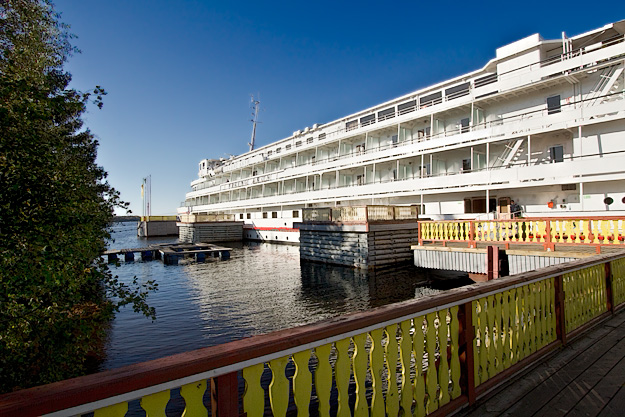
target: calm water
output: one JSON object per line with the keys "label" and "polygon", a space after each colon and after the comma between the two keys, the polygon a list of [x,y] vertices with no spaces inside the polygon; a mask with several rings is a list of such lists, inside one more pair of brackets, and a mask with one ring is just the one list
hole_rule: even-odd
{"label": "calm water", "polygon": [[[382,271],[368,272],[347,268],[300,261],[298,246],[230,242],[224,245],[233,248],[230,260],[199,264],[195,263],[167,266],[158,261],[121,262],[118,267],[111,266],[112,273],[128,283],[136,276],[140,281],[156,280],[160,289],[149,296],[148,303],[157,310],[157,319],[153,322],[127,308],[118,313],[112,324],[106,350],[107,356],[101,368],[109,369],[272,331],[309,323],[332,317],[438,292],[444,289],[471,283],[463,279],[433,280],[417,269],[409,265]],[[150,243],[177,242],[176,238],[139,239],[136,235],[136,222],[116,223],[113,228],[111,248],[143,247]]]}

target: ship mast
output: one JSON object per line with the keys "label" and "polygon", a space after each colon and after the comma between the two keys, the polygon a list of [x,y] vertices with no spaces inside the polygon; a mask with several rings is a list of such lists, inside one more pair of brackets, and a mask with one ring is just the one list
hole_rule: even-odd
{"label": "ship mast", "polygon": [[253,105],[254,111],[252,114],[255,117],[251,120],[253,124],[253,129],[250,143],[247,144],[250,146],[249,152],[253,151],[254,149],[255,142],[256,128],[259,110],[260,101],[259,100],[255,100],[253,95],[251,95],[251,104]]}

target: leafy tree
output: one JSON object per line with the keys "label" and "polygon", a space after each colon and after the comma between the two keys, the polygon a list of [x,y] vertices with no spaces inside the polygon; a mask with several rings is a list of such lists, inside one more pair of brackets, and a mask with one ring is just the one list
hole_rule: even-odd
{"label": "leafy tree", "polygon": [[7,391],[75,376],[85,372],[87,359],[96,349],[106,329],[106,322],[119,307],[129,304],[137,311],[154,318],[155,311],[146,304],[147,293],[156,288],[153,282],[128,286],[114,278],[100,256],[109,237],[108,229],[115,207],[128,208],[117,192],[107,183],[105,170],[96,164],[98,142],[90,131],[84,128],[81,117],[91,101],[101,108],[105,92],[100,86],[86,93],[67,88],[72,76],[63,70],[63,64],[73,51],[71,37],[49,0],[0,0],[0,392]]}

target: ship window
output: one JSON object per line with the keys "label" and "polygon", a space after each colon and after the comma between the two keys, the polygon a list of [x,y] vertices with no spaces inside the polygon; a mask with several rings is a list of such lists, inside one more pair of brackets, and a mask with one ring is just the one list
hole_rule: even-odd
{"label": "ship window", "polygon": [[247,213],[247,219],[251,219],[251,213]]}
{"label": "ship window", "polygon": [[561,104],[560,95],[556,95],[558,96],[547,97],[547,104],[548,114],[552,114],[559,113],[561,110]]}
{"label": "ship window", "polygon": [[392,118],[395,116],[395,108],[393,107],[378,112],[378,120],[382,121],[387,119]]}
{"label": "ship window", "polygon": [[263,218],[268,218],[268,213],[267,212],[263,212]]}
{"label": "ship window", "polygon": [[313,138],[311,137],[309,138],[307,138],[307,144],[309,144],[313,143]]}
{"label": "ship window", "polygon": [[326,133],[320,133],[318,139],[320,140],[324,140],[326,137]]}
{"label": "ship window", "polygon": [[391,141],[394,147],[398,142],[398,135],[394,135],[391,137]]}
{"label": "ship window", "polygon": [[276,153],[280,153],[281,152],[281,148],[280,147],[276,149]]}
{"label": "ship window", "polygon": [[241,213],[239,218],[242,219],[243,219],[243,214]]}
{"label": "ship window", "polygon": [[299,217],[299,212],[298,210],[294,210],[293,212],[292,210],[292,217],[295,218]]}
{"label": "ship window", "polygon": [[554,146],[549,148],[550,157],[551,163],[558,163],[563,162],[563,146],[559,145],[558,146]]}
{"label": "ship window", "polygon": [[286,144],[286,149],[287,151],[291,149],[291,145],[289,143],[287,146]]}
{"label": "ship window", "polygon": [[469,131],[469,118],[463,118],[465,119],[461,119],[460,124],[461,122],[461,133],[464,133]]}
{"label": "ship window", "polygon": [[270,150],[267,152],[268,156],[271,156],[273,152],[274,151]]}
{"label": "ship window", "polygon": [[445,94],[448,100],[450,100],[464,96],[469,94],[470,83],[466,81],[466,83],[449,88],[445,90]]}
{"label": "ship window", "polygon": [[426,96],[420,97],[419,101],[421,107],[425,107],[440,103],[442,95],[440,91],[435,93]]}
{"label": "ship window", "polygon": [[365,116],[361,118],[360,119],[360,124],[363,126],[369,125],[375,123],[375,114],[370,114],[372,115]]}
{"label": "ship window", "polygon": [[349,131],[358,128],[358,120],[353,120],[346,123],[346,130]]}
{"label": "ship window", "polygon": [[398,112],[400,115],[416,110],[416,100],[411,100],[413,101],[408,102],[398,105]]}
{"label": "ship window", "polygon": [[462,172],[470,172],[471,170],[471,159],[469,158],[462,160]]}
{"label": "ship window", "polygon": [[278,213],[274,211],[273,213],[272,211],[272,218],[278,218]]}
{"label": "ship window", "polygon": [[301,141],[297,141],[295,145],[297,146],[295,147],[299,147],[303,144],[302,143]]}

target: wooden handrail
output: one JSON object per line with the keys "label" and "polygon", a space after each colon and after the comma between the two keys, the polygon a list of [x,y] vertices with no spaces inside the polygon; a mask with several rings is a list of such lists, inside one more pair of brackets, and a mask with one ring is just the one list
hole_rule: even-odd
{"label": "wooden handrail", "polygon": [[[606,254],[546,268],[502,279],[467,286],[422,299],[406,301],[303,326],[251,337],[220,345],[196,350],[146,362],[2,395],[0,399],[0,415],[34,416],[71,408],[130,393],[139,393],[135,398],[154,392],[146,390],[151,387],[161,391],[193,381],[225,375],[248,366],[314,347],[393,323],[398,323],[406,318],[453,306],[461,306],[465,315],[470,313],[469,305],[474,300],[533,282],[537,282],[590,267],[625,258],[625,254]],[[463,328],[471,325],[465,316]],[[470,338],[464,333],[463,343],[467,343]],[[465,347],[463,351],[471,354],[471,347]]]}

